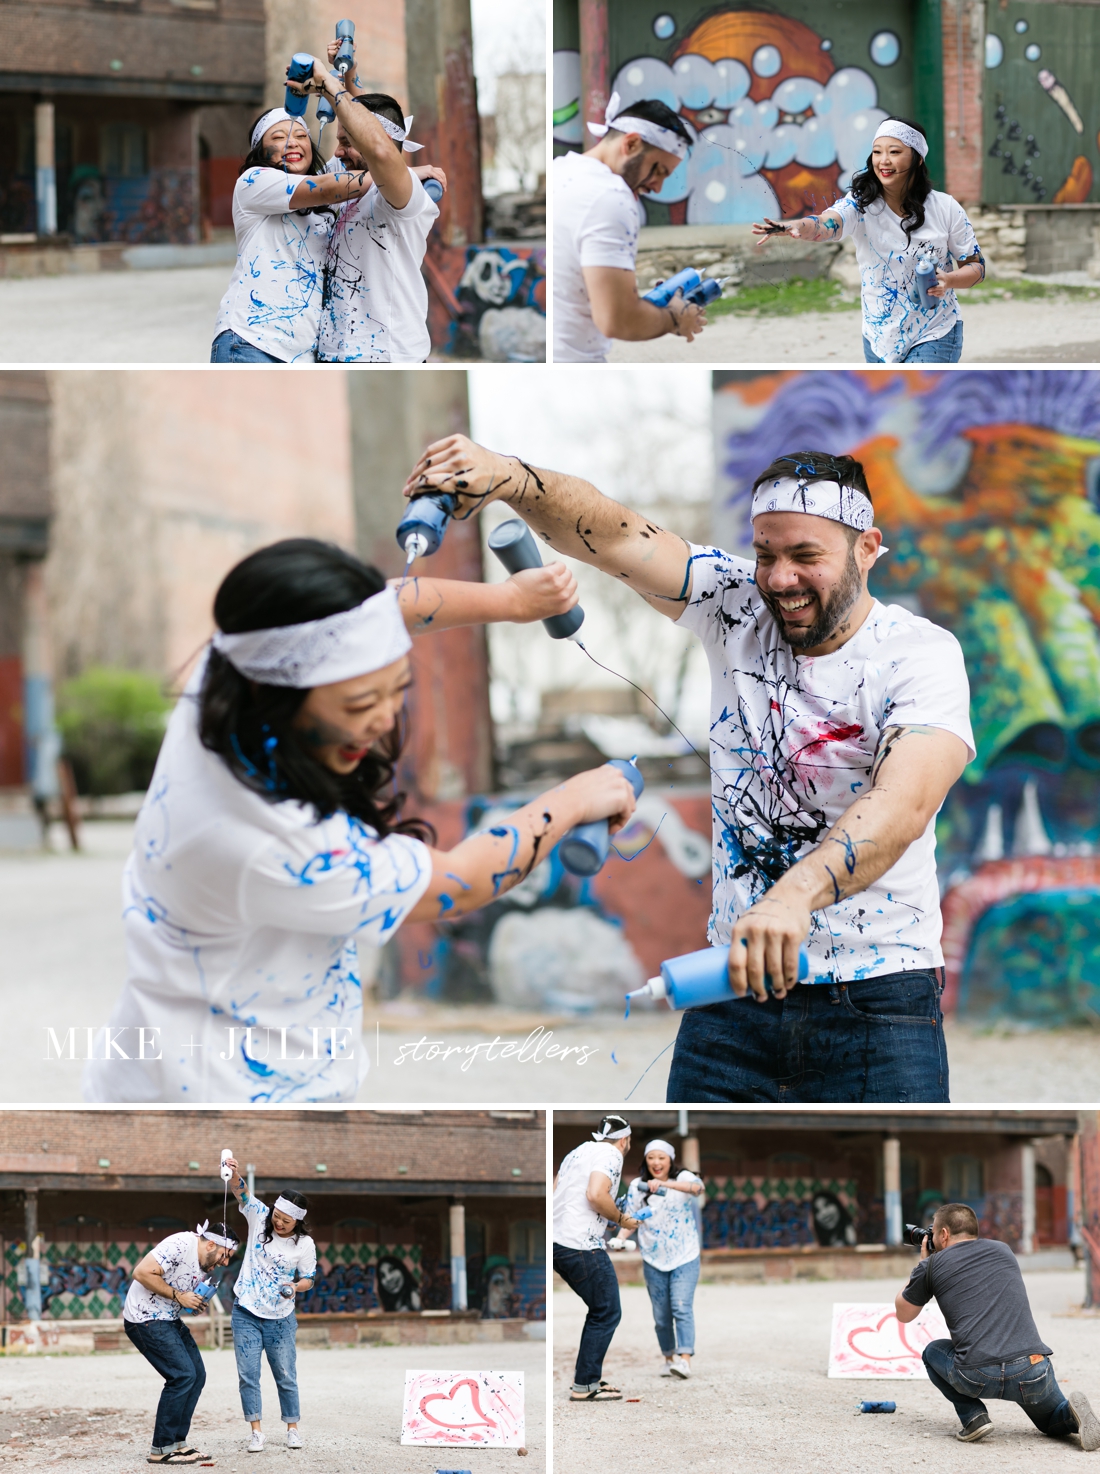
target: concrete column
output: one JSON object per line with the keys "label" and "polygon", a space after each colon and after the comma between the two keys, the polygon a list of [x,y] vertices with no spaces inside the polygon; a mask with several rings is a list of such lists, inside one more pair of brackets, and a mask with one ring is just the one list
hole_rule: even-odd
{"label": "concrete column", "polygon": [[699,1142],[697,1138],[688,1136],[682,1142],[681,1153],[682,1159],[680,1165],[693,1173],[700,1174],[700,1155]]}
{"label": "concrete column", "polygon": [[256,1169],[254,1164],[248,1163],[246,1166],[246,1179],[247,1191],[250,1198],[254,1198],[255,1194],[255,1175]]}
{"label": "concrete column", "polygon": [[55,146],[55,112],[53,101],[43,101],[35,104],[36,228],[39,235],[52,235],[57,233],[57,212]]}
{"label": "concrete column", "polygon": [[450,1205],[449,1214],[451,1280],[451,1307],[453,1311],[465,1311],[467,1307],[467,1289],[465,1211],[463,1202],[457,1202]]}
{"label": "concrete column", "polygon": [[1068,1237],[1069,1244],[1076,1249],[1081,1245],[1082,1239],[1078,1217],[1080,1200],[1079,1177],[1079,1138],[1075,1135],[1065,1137],[1066,1159],[1066,1213]]}
{"label": "concrete column", "polygon": [[900,1167],[900,1140],[895,1137],[886,1137],[883,1144],[884,1194],[885,1214],[885,1238],[887,1245],[900,1245],[902,1240],[901,1172]]}
{"label": "concrete column", "polygon": [[49,624],[49,613],[43,562],[34,562],[27,565],[25,587],[23,652],[24,656],[24,734],[27,747],[27,767],[33,798],[40,807],[60,793],[58,770],[61,744],[54,713],[53,668]]}
{"label": "concrete column", "polygon": [[1035,1147],[1033,1141],[1022,1142],[1020,1149],[1022,1197],[1022,1230],[1020,1244],[1020,1253],[1025,1255],[1035,1252],[1035,1230],[1036,1212],[1035,1191],[1036,1185],[1035,1162]]}
{"label": "concrete column", "polygon": [[582,150],[593,147],[599,140],[586,128],[587,122],[603,122],[610,94],[608,0],[579,0],[580,58],[581,72],[580,105],[583,135]]}
{"label": "concrete column", "polygon": [[446,245],[461,248],[481,240],[483,233],[483,203],[481,185],[480,129],[472,54],[472,32],[469,0],[406,0],[405,17],[408,88],[408,112],[415,117],[413,139],[426,144],[423,158],[444,168],[449,187],[440,204],[441,218],[436,228]]}
{"label": "concrete column", "polygon": [[34,1189],[27,1189],[24,1198],[26,1256],[24,1262],[25,1283],[23,1297],[28,1319],[38,1321],[42,1316],[40,1244],[38,1234],[38,1192]]}

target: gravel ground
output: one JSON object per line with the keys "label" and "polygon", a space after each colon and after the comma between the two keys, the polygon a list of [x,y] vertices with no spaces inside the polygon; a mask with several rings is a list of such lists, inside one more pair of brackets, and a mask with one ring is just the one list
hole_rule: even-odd
{"label": "gravel ground", "polygon": [[[756,363],[863,363],[860,313],[855,310],[770,317],[728,314],[714,319],[693,344],[672,335],[642,343],[615,342],[610,355],[611,362],[715,363],[725,365]],[[1096,362],[1100,357],[1100,303],[1055,299],[963,303],[964,343],[962,362]]]}
{"label": "gravel ground", "polygon": [[[556,1466],[569,1474],[603,1474],[612,1449],[615,1474],[650,1474],[658,1448],[692,1469],[742,1473],[820,1474],[821,1469],[869,1469],[896,1474],[916,1468],[971,1468],[998,1473],[1076,1468],[1082,1455],[1078,1442],[1043,1439],[1015,1404],[989,1403],[995,1433],[965,1449],[953,1437],[958,1421],[949,1403],[927,1381],[827,1380],[831,1308],[834,1301],[892,1300],[897,1283],[865,1281],[770,1285],[700,1285],[696,1295],[696,1375],[687,1383],[658,1377],[660,1362],[645,1288],[623,1287],[623,1318],[604,1365],[604,1376],[637,1401],[589,1405],[569,1403],[568,1393],[584,1307],[570,1290],[558,1286],[554,1295],[554,1442]],[[1084,1295],[1082,1274],[1048,1273],[1025,1276],[1040,1333],[1054,1349],[1058,1381],[1066,1392],[1081,1389],[1100,1408],[1100,1344],[1096,1319],[1074,1314]],[[893,1416],[853,1416],[860,1398],[895,1400],[899,1410]]]}
{"label": "gravel ground", "polygon": [[[399,1444],[405,1368],[522,1369],[525,1379],[527,1456],[522,1463],[523,1474],[541,1474],[545,1467],[545,1347],[518,1343],[497,1349],[479,1345],[436,1347],[365,1347],[334,1350],[307,1348],[298,1351],[298,1377],[303,1409],[301,1450],[286,1450],[282,1425],[277,1420],[277,1393],[265,1361],[262,1380],[267,1448],[258,1458],[246,1455],[247,1427],[241,1416],[234,1359],[231,1350],[204,1353],[208,1380],[192,1426],[193,1440],[222,1469],[257,1474],[270,1465],[302,1474],[357,1474],[367,1467],[382,1474],[432,1474],[440,1462],[467,1464],[475,1474],[502,1474],[516,1467],[517,1450],[465,1450],[458,1454]],[[83,1474],[132,1474],[144,1469],[161,1381],[139,1354],[101,1354],[68,1357],[14,1356],[4,1362],[0,1398],[0,1467],[22,1470],[79,1468]]]}
{"label": "gravel ground", "polygon": [[[601,1014],[585,1020],[564,1020],[482,1006],[461,1008],[402,1000],[368,1010],[365,1039],[372,1066],[359,1095],[363,1102],[535,1101],[547,1104],[620,1101],[663,1102],[677,1020],[666,1011],[638,1012],[627,1022],[619,1014]],[[118,995],[125,970],[120,897],[121,868],[130,846],[129,824],[100,822],[83,826],[84,852],[0,856],[0,935],[4,936],[5,1030],[5,1068],[0,1077],[0,1102],[80,1102],[81,1060],[45,1061],[47,1026],[59,1034],[105,1022]],[[997,1032],[948,1021],[947,1034],[954,1103],[1095,1101],[1100,1061],[1100,1033],[1089,1030]],[[538,1029],[553,1032],[552,1043],[579,1051],[566,1058],[533,1057],[535,1040],[521,1058],[486,1057],[491,1041],[523,1041]]]}

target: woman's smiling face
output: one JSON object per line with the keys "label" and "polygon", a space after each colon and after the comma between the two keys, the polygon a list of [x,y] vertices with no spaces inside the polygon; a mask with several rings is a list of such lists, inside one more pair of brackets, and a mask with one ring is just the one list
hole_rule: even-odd
{"label": "woman's smiling face", "polygon": [[291,121],[281,120],[266,130],[261,141],[266,164],[271,167],[285,168],[289,173],[306,174],[312,162],[313,150],[311,138],[304,124],[296,119]]}
{"label": "woman's smiling face", "polygon": [[912,148],[896,139],[883,137],[875,140],[872,149],[872,164],[876,175],[884,187],[894,185],[902,184],[912,168],[915,155]]}
{"label": "woman's smiling face", "polygon": [[408,656],[402,658],[374,672],[347,680],[312,688],[294,718],[293,726],[299,739],[314,758],[332,771],[342,775],[353,772],[375,743],[394,727],[411,683],[411,671]]}

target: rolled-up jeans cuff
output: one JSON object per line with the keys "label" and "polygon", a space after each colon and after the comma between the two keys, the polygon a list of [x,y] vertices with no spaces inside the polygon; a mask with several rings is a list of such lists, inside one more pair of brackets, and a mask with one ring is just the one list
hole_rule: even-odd
{"label": "rolled-up jeans cuff", "polygon": [[577,1391],[588,1392],[598,1390],[600,1384],[599,1382],[587,1384],[583,1384],[575,1382],[571,1386],[571,1391]]}
{"label": "rolled-up jeans cuff", "polygon": [[177,1442],[173,1444],[162,1446],[151,1446],[150,1453],[153,1455],[165,1456],[173,1452],[186,1446],[183,1442]]}

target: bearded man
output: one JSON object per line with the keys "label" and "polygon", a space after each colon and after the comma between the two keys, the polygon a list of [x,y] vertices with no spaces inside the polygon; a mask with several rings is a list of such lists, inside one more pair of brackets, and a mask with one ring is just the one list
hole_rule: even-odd
{"label": "bearded man", "polygon": [[[965,661],[955,636],[901,606],[880,604],[868,590],[868,576],[883,548],[863,468],[855,459],[808,451],[780,457],[754,483],[752,509],[755,560],[687,542],[601,494],[582,479],[530,467],[455,436],[429,447],[409,478],[406,495],[436,489],[457,493],[459,514],[504,500],[553,548],[599,568],[703,640],[712,677],[713,906],[708,935],[713,946],[728,946],[732,1001],[685,1010],[677,1038],[666,1097],[673,1102],[943,1102],[949,1100],[947,1055],[943,1036],[941,922],[935,859],[935,816],[974,752]],[[808,954],[809,981],[798,986],[799,949]]]}

